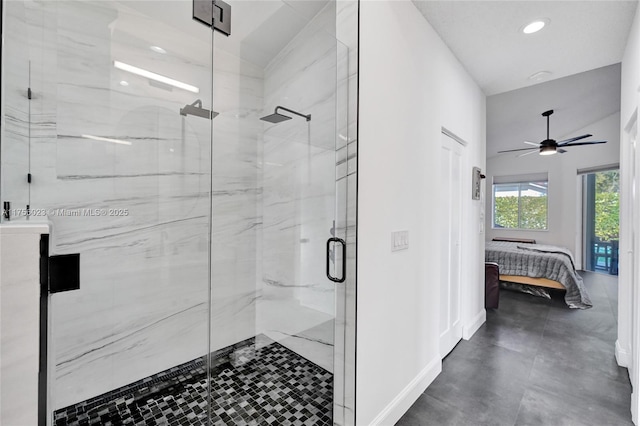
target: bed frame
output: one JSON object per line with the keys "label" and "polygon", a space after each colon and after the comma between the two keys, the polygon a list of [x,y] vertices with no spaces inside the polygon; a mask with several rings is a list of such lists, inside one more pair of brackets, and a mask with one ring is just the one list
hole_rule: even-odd
{"label": "bed frame", "polygon": [[549,288],[556,289],[566,290],[566,288],[559,282],[545,278],[535,278],[523,276],[507,275],[502,275],[502,273],[499,277],[500,281],[503,281],[521,284],[530,285]]}
{"label": "bed frame", "polygon": [[[505,275],[500,274],[499,279],[503,281],[521,284],[530,285],[548,288],[566,290],[566,289],[560,282],[544,278],[534,278],[525,276]],[[501,241],[534,244],[537,242],[532,239],[503,238],[493,238],[493,241]]]}

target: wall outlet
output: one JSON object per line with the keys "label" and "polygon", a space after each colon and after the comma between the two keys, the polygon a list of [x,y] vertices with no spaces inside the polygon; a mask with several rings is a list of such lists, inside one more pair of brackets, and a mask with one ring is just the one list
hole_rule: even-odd
{"label": "wall outlet", "polygon": [[391,251],[405,250],[409,248],[408,230],[404,230],[402,231],[393,231],[391,234]]}

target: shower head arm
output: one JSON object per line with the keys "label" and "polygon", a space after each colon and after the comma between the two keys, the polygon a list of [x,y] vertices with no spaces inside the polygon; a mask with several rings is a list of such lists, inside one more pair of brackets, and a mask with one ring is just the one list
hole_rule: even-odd
{"label": "shower head arm", "polygon": [[185,105],[185,107],[180,109],[180,115],[185,116],[192,115],[204,118],[211,119],[215,118],[219,114],[218,112],[209,110],[202,107],[202,102],[199,98],[191,104]]}
{"label": "shower head arm", "polygon": [[278,110],[281,109],[293,114],[297,115],[306,119],[306,121],[310,121],[311,119],[311,114],[307,115],[302,114],[296,111],[289,109],[285,107],[280,106],[276,106],[276,107],[274,111],[275,114],[278,114]]}

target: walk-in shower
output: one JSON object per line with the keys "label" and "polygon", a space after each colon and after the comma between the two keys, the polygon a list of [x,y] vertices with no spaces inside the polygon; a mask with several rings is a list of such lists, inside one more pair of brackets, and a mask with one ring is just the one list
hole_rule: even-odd
{"label": "walk-in shower", "polygon": [[[357,1],[227,0],[232,31],[223,34],[194,19],[192,0],[144,1],[2,0],[4,19],[2,57],[2,118],[0,203],[10,203],[12,211],[32,211],[28,223],[50,225],[48,251],[37,245],[43,256],[70,255],[79,260],[80,288],[43,295],[42,338],[41,426],[94,424],[293,425],[354,425],[355,287],[354,274],[356,170],[355,134]],[[5,227],[27,222],[26,217],[14,214]],[[19,424],[0,417],[2,424]],[[289,120],[286,125],[264,125]]]}
{"label": "walk-in shower", "polygon": [[274,111],[274,113],[260,118],[261,120],[272,123],[277,123],[292,119],[292,117],[279,113],[278,110],[283,110],[295,115],[305,118],[307,122],[311,120],[311,114],[306,115],[290,109],[281,106],[277,106]]}

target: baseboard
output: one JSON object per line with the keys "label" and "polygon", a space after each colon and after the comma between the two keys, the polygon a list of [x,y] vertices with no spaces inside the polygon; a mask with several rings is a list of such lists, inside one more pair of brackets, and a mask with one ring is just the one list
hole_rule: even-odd
{"label": "baseboard", "polygon": [[468,340],[472,337],[481,326],[485,323],[486,319],[486,310],[482,309],[473,319],[468,325],[463,326],[462,335],[463,339]]}
{"label": "baseboard", "polygon": [[387,405],[371,422],[369,426],[385,426],[395,424],[408,410],[419,397],[440,373],[442,370],[442,363],[440,358],[437,356]]}
{"label": "baseboard", "polygon": [[629,350],[622,347],[617,339],[615,345],[615,356],[618,366],[629,368],[631,364],[631,355]]}

